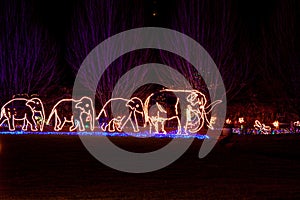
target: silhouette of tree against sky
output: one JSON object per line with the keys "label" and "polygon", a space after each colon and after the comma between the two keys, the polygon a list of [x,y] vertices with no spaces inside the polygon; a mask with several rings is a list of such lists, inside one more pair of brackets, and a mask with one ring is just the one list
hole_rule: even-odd
{"label": "silhouette of tree against sky", "polygon": [[47,93],[49,87],[58,83],[58,72],[56,68],[58,53],[57,47],[55,43],[48,35],[46,30],[42,27],[38,27],[34,16],[30,4],[23,1],[1,1],[0,6],[0,26],[2,31],[0,33],[0,97],[2,101],[10,99],[13,95],[25,93],[42,95]]}
{"label": "silhouette of tree against sky", "polygon": [[[181,0],[176,2],[176,7],[170,22],[170,27],[183,33],[191,37],[201,44],[207,51],[213,59],[219,69],[225,84],[226,88],[227,97],[229,101],[235,98],[240,92],[245,87],[250,84],[253,76],[251,73],[249,65],[249,56],[240,57],[235,50],[235,46],[237,42],[238,32],[236,31],[236,27],[240,26],[237,14],[234,10],[236,10],[235,5],[227,1],[220,1],[213,3],[210,1],[185,1]],[[214,80],[210,83],[204,83],[202,79],[197,76],[191,66],[185,64],[178,58],[172,57],[172,55],[163,56],[164,60],[167,64],[173,63],[183,71],[187,78],[191,79],[190,82],[193,83],[194,87],[200,82],[202,87],[214,88]],[[184,66],[189,66],[183,69]]]}
{"label": "silhouette of tree against sky", "polygon": [[[20,9],[24,3],[23,1],[1,1],[1,29],[15,31],[12,27],[19,27],[18,39],[24,37],[25,33],[21,31],[24,27],[39,36],[27,36],[26,41],[36,40],[31,43],[30,51],[15,50],[11,54],[15,41],[10,33],[10,40],[6,39],[8,31],[1,31],[0,35],[1,45],[1,62],[1,95],[8,97],[15,93],[35,91],[41,93],[47,90],[35,88],[36,79],[29,84],[30,76],[18,81],[22,76],[12,76],[8,78],[3,74],[18,71],[22,74],[21,68],[15,67],[17,62],[24,62],[14,58],[17,54],[23,58],[40,53],[36,62],[43,62],[47,69],[52,69],[52,63],[57,62],[58,69],[66,71],[60,77],[59,83],[71,86],[74,80],[76,71],[89,51],[106,38],[123,30],[144,26],[157,26],[173,28],[190,36],[198,41],[210,54],[219,68],[223,76],[229,99],[237,99],[254,93],[260,100],[273,99],[280,97],[298,99],[300,86],[299,78],[300,38],[299,13],[300,3],[296,1],[282,1],[262,2],[257,0],[251,1],[171,1],[148,0],[142,1],[101,1],[97,2],[87,1],[56,0],[42,2],[33,0],[24,7],[25,11],[14,14],[12,9],[4,9],[8,5]],[[131,54],[117,60],[113,65],[118,66],[122,63],[122,73],[126,72],[125,63],[145,63],[146,57],[179,67],[182,63],[176,57],[166,54],[140,52],[144,57],[136,60]],[[122,74],[118,73],[114,80],[109,80],[102,90],[110,91],[116,80]],[[49,74],[43,80],[45,87],[52,76]],[[35,43],[43,39],[43,48],[39,48]],[[184,69],[188,71],[182,71],[185,75],[195,72],[189,68]],[[197,88],[199,84],[192,77],[191,81]],[[30,46],[24,41],[25,48],[20,45],[19,49],[25,49]],[[11,80],[20,83],[9,87]],[[41,64],[30,64],[30,66],[40,68]],[[61,51],[56,50],[55,42],[59,44]],[[26,59],[28,64],[35,62],[31,59]],[[9,13],[13,14],[16,18],[8,18]],[[34,74],[40,74],[39,70],[35,70]],[[88,42],[82,42],[85,36]],[[47,54],[41,53],[47,48]],[[36,14],[32,20],[31,13]],[[49,36],[54,36],[54,42]],[[51,85],[58,84],[54,81]],[[103,76],[103,82],[107,81]],[[98,33],[100,37],[95,37]],[[47,70],[42,70],[47,74]]]}
{"label": "silhouette of tree against sky", "polygon": [[[92,1],[78,2],[74,9],[72,25],[67,38],[67,45],[66,60],[70,66],[75,76],[81,64],[91,50],[106,39],[120,32],[130,29],[145,26],[144,21],[144,9],[143,2],[138,0],[132,1],[123,1],[108,0],[99,2]],[[102,106],[107,100],[109,100],[115,84],[122,75],[131,68],[146,62],[150,55],[148,55],[149,51],[140,51],[126,54],[114,61],[102,76],[97,89],[96,96]],[[98,81],[100,77],[93,76],[99,67],[96,63],[93,71],[87,74],[83,81],[86,89],[91,89],[91,80]],[[107,51],[108,55],[116,49],[122,48],[122,44],[110,47]],[[138,78],[142,78],[142,74],[140,74]],[[106,66],[109,66],[105,59]],[[140,42],[138,37],[136,42]]]}

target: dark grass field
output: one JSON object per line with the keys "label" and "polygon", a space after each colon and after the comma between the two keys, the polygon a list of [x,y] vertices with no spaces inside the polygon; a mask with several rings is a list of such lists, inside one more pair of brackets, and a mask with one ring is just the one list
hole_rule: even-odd
{"label": "dark grass field", "polygon": [[[0,199],[141,199],[300,199],[300,136],[279,135],[275,136],[235,136],[226,143],[218,143],[210,154],[202,160],[197,157],[202,141],[196,140],[185,154],[171,165],[158,171],[142,174],[131,174],[113,170],[94,159],[83,146],[78,136],[36,135],[0,135],[1,150],[0,155]],[[142,152],[157,149],[168,143],[170,139],[140,139],[123,137],[111,139],[120,146],[138,152]]]}

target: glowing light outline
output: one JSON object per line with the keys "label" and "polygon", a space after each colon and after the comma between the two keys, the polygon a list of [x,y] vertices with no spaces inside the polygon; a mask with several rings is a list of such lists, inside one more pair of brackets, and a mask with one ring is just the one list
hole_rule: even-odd
{"label": "glowing light outline", "polygon": [[231,122],[230,118],[227,118],[225,122],[227,123],[225,124],[231,124],[232,120]]}
{"label": "glowing light outline", "polygon": [[[1,121],[3,117],[7,118],[0,123],[0,127],[6,120],[10,131],[15,131],[15,121],[23,121],[22,129],[23,131],[27,131],[28,127],[28,124],[30,124],[30,129],[33,131],[38,131],[38,127],[37,129],[38,124],[36,121],[35,117],[35,113],[39,113],[42,117],[43,115],[43,120],[41,120],[41,124],[39,124],[39,127],[40,131],[43,131],[45,120],[45,113],[43,103],[41,99],[36,97],[34,97],[29,99],[23,98],[13,98],[7,102],[1,107],[0,115],[0,119]],[[15,101],[26,101],[25,105],[28,107],[29,107],[33,114],[32,116],[32,120],[34,123],[35,124],[30,123],[27,117],[27,113],[25,113],[23,118],[17,119],[14,118],[14,114],[13,116],[11,116],[11,112],[8,112],[8,115],[10,116],[6,116],[5,109],[6,106]],[[33,103],[36,104],[36,102],[34,101],[36,101],[40,104],[42,111],[36,111],[29,104],[29,103]],[[16,110],[16,108],[12,108],[15,110]],[[9,119],[11,119],[11,123],[10,121]],[[9,107],[8,111],[10,109]]]}
{"label": "glowing light outline", "polygon": [[[84,96],[77,100],[72,98],[70,98],[62,99],[55,104],[52,109],[48,117],[48,119],[46,123],[49,124],[54,114],[55,120],[54,130],[57,131],[61,131],[63,128],[66,122],[68,123],[72,123],[72,126],[69,127],[69,131],[73,131],[77,129],[79,125],[79,131],[85,131],[85,127],[83,123],[82,114],[86,114],[89,116],[91,127],[90,125],[90,130],[93,131],[95,127],[94,126],[94,116],[95,112],[91,98],[86,96]],[[65,102],[67,102],[72,104],[75,103],[75,108],[77,108],[81,111],[79,115],[79,121],[80,125],[77,123],[75,123],[74,118],[73,112],[71,112],[71,118],[69,119],[68,120],[66,116],[61,117],[64,119],[63,122],[60,120],[60,116],[58,115],[57,106]],[[86,99],[90,101],[91,103],[89,113],[85,112],[83,108],[82,110],[82,107],[78,107],[78,104],[83,103],[83,99]]]}
{"label": "glowing light outline", "polygon": [[245,122],[244,119],[244,117],[240,117],[238,120],[239,123],[241,124]]}
{"label": "glowing light outline", "polygon": [[[107,131],[112,132],[117,129],[119,132],[122,131],[126,124],[128,124],[128,120],[130,122],[134,132],[138,132],[139,128],[136,113],[137,112],[143,115],[145,121],[143,127],[146,127],[148,123],[149,125],[150,132],[152,132],[152,127],[154,127],[156,133],[158,133],[158,127],[160,123],[163,134],[167,133],[165,129],[165,122],[167,121],[176,119],[178,123],[177,128],[177,134],[182,134],[182,126],[178,115],[178,111],[179,97],[176,98],[175,111],[176,115],[167,118],[159,116],[159,112],[163,113],[167,113],[163,106],[156,102],[155,103],[159,111],[158,111],[156,116],[149,116],[149,105],[151,97],[156,93],[151,93],[146,99],[144,104],[141,99],[137,97],[133,97],[130,99],[120,98],[118,97],[109,99],[103,106],[96,118],[97,121],[102,116],[107,118],[108,116],[106,109],[109,103],[117,100],[121,100],[125,102],[127,107],[130,107],[133,113],[129,113],[127,119],[123,122],[125,116],[118,116],[110,119],[108,123],[104,123],[100,124],[101,131]],[[191,133],[195,133],[199,131],[203,128],[204,124],[207,123],[209,128],[213,128],[212,124],[210,120],[209,121],[207,115],[213,108],[213,107],[222,102],[221,100],[217,100],[213,102],[209,105],[207,105],[207,100],[204,94],[197,90],[181,90],[169,89],[165,89],[158,92],[182,92],[189,93],[186,99],[189,103],[193,106],[199,105],[199,109],[194,109],[189,105],[186,112],[192,113],[199,120],[195,120],[200,124],[196,128],[190,129],[189,127],[195,126],[195,123],[187,121],[184,127],[184,134]],[[129,102],[135,102],[134,99],[140,102],[142,107],[143,113],[129,106]],[[133,120],[129,117],[133,114]],[[207,111],[205,110],[210,109]]]}
{"label": "glowing light outline", "polygon": [[[150,94],[143,103],[141,99],[137,97],[133,97],[129,99],[121,98],[111,98],[105,103],[95,119],[95,110],[92,104],[88,103],[82,106],[78,106],[79,104],[83,104],[85,99],[86,100],[92,103],[91,97],[84,96],[79,99],[68,98],[59,100],[52,108],[47,120],[46,121],[45,113],[42,101],[38,98],[33,98],[29,99],[23,98],[13,98],[1,107],[1,118],[6,117],[0,125],[12,118],[11,121],[12,121],[10,131],[15,131],[15,121],[23,121],[22,130],[27,132],[28,124],[30,124],[32,131],[38,131],[37,126],[38,125],[35,119],[35,113],[39,113],[42,117],[44,112],[44,118],[40,124],[40,131],[42,131],[45,123],[49,124],[54,114],[54,131],[58,132],[62,130],[67,122],[73,124],[69,127],[69,131],[73,131],[79,128],[79,131],[85,131],[84,121],[81,115],[86,114],[85,121],[90,121],[90,130],[93,131],[95,127],[95,120],[99,120],[101,116],[108,117],[108,114],[106,110],[108,104],[116,100],[120,100],[124,101],[126,107],[132,109],[128,115],[114,117],[107,123],[103,123],[100,127],[103,131],[114,132],[116,131],[121,132],[128,123],[129,120],[134,131],[135,132],[139,132],[139,128],[136,113],[142,114],[144,121],[143,127],[146,127],[148,123],[151,134],[153,126],[155,133],[159,133],[158,126],[161,125],[161,130],[163,134],[167,134],[165,127],[165,122],[171,120],[177,119],[177,134],[181,134],[195,133],[201,130],[205,122],[209,128],[213,128],[212,120],[208,120],[207,114],[212,110],[215,105],[222,102],[221,100],[217,100],[208,105],[207,105],[207,100],[204,94],[197,90],[185,90],[165,89],[158,92],[184,92],[188,94],[185,100],[190,103],[187,107],[187,114],[194,115],[193,120],[187,120],[184,126],[184,132],[182,133],[182,125],[178,115],[179,97],[176,98],[175,111],[175,115],[170,117],[161,117],[160,113],[166,114],[167,112],[164,107],[157,102],[154,102],[158,109],[156,116],[149,116],[149,102],[151,98],[155,93]],[[18,100],[27,101],[26,104],[34,114],[32,118],[35,124],[28,123],[27,114],[25,113],[24,118],[16,119],[12,116],[7,117],[5,111],[5,106],[14,101],[19,101]],[[68,116],[59,116],[60,112],[56,109],[63,103],[70,103],[80,110],[78,119],[74,119],[74,115]],[[35,111],[31,106],[27,105],[30,101],[34,103],[39,102],[41,105],[42,111]],[[132,101],[137,108],[133,108],[130,104]],[[138,106],[141,106],[142,111],[137,110]],[[190,128],[195,126],[197,128]]]}
{"label": "glowing light outline", "polygon": [[[44,132],[39,132],[21,131],[2,131],[1,133],[0,131],[0,135],[24,135],[22,134],[31,135],[31,134],[38,135],[71,135],[75,136],[79,135],[88,136],[97,136],[102,137],[100,136],[107,137],[105,136],[116,137],[114,136],[121,137],[127,137],[133,135],[133,133],[129,134],[120,132],[58,132],[54,131]],[[179,135],[173,132],[169,133],[171,134],[157,134],[151,135],[151,137],[156,138],[181,138],[185,139],[192,138],[196,138],[201,140],[206,139],[210,139],[210,137],[206,135],[197,134],[195,135]],[[148,132],[142,132],[137,134],[136,133],[136,137],[142,138],[146,138],[150,136]]]}
{"label": "glowing light outline", "polygon": [[[113,124],[117,121],[117,127],[115,127],[119,132],[123,130],[126,124],[130,121],[132,127],[135,133],[139,131],[138,121],[136,116],[136,112],[141,114],[144,115],[144,107],[143,103],[141,99],[137,97],[133,97],[129,99],[121,98],[117,97],[119,98],[112,98],[107,101],[103,106],[96,118],[96,120],[99,120],[102,115],[104,114],[104,117],[108,117],[108,115],[105,109],[106,109],[107,105],[112,102],[117,100],[121,100],[125,102],[126,107],[129,107],[132,111],[130,112],[133,112],[134,120],[136,127],[135,127],[133,122],[131,118],[132,113],[129,113],[127,119],[122,123],[122,122],[125,116],[118,116],[111,119],[108,123],[109,124],[102,123],[100,126],[103,131],[107,131],[113,130],[115,129],[110,129],[109,127],[109,125]],[[130,102],[134,102],[134,100],[136,100],[140,102],[143,110],[143,112],[138,111],[135,107],[135,109],[130,106],[129,104]],[[121,123],[123,124],[120,126],[118,123]],[[106,129],[109,128],[109,129],[109,130]]]}
{"label": "glowing light outline", "polygon": [[[173,93],[179,92],[190,93],[186,98],[187,102],[188,102],[193,106],[199,105],[199,109],[194,109],[190,106],[189,105],[187,111],[196,115],[198,119],[199,119],[200,125],[195,129],[188,130],[188,126],[193,125],[194,125],[187,121],[186,120],[185,128],[185,132],[195,133],[201,130],[206,122],[208,127],[208,128],[213,129],[215,129],[214,128],[208,119],[207,114],[210,113],[217,104],[222,103],[222,100],[217,100],[206,106],[207,102],[207,99],[205,95],[201,92],[197,90],[185,90],[179,89],[181,90],[171,89],[165,89],[160,91],[175,92]],[[200,95],[201,99],[200,101],[199,97]],[[203,120],[202,124],[200,121]],[[210,109],[207,111],[205,110]],[[197,101],[194,100],[197,99]]]}
{"label": "glowing light outline", "polygon": [[277,130],[279,127],[279,121],[277,120],[272,123],[272,124]]}
{"label": "glowing light outline", "polygon": [[296,121],[292,123],[295,125],[293,126],[299,127],[300,125],[300,121]]}
{"label": "glowing light outline", "polygon": [[266,135],[270,133],[271,129],[271,127],[269,126],[267,126],[259,121],[260,120],[255,120],[254,128],[259,131],[261,132],[261,133]]}

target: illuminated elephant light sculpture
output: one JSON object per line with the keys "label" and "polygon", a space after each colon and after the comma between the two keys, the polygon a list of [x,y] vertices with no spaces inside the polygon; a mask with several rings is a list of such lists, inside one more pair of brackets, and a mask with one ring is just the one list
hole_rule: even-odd
{"label": "illuminated elephant light sculpture", "polygon": [[[204,94],[196,90],[178,90],[166,89],[161,91],[158,93],[149,95],[146,100],[144,105],[145,121],[145,125],[150,123],[150,130],[153,125],[157,133],[158,131],[158,123],[160,123],[161,129],[163,133],[166,133],[165,127],[165,123],[168,121],[173,120],[177,121],[178,126],[177,127],[177,134],[182,134],[182,127],[178,110],[179,102],[183,100],[177,97],[176,98],[176,102],[171,108],[173,114],[170,115],[165,118],[161,116],[168,114],[161,104],[162,102],[157,102],[157,97],[161,94],[172,93],[176,94],[180,93],[185,97],[184,101],[187,101],[187,107],[182,109],[186,111],[186,123],[184,126],[185,133],[195,133],[199,131],[203,126],[206,123],[209,128],[213,128],[210,121],[209,121],[207,116],[212,110],[216,105],[222,102],[221,100],[214,101],[209,105],[207,105],[207,100]],[[151,105],[153,105],[156,104],[159,110],[153,115],[149,112]],[[168,99],[166,99],[163,103],[167,103]]]}
{"label": "illuminated elephant light sculpture", "polygon": [[[165,125],[167,121],[171,121],[172,120],[177,122],[178,135],[179,134],[181,133],[181,124],[180,119],[178,113],[178,109],[177,107],[179,102],[179,98],[176,98],[176,102],[174,106],[170,106],[172,107],[171,109],[176,112],[173,116],[166,116],[168,115],[168,111],[160,104],[162,102],[157,102],[157,98],[153,93],[147,97],[145,101],[144,108],[145,118],[145,122],[144,127],[145,127],[150,124],[150,133],[152,133],[153,129],[152,127],[154,127],[155,133],[159,133],[159,132],[161,128],[162,133],[165,134],[167,133],[165,129]],[[154,103],[153,107],[158,108],[153,112],[151,112],[151,109],[154,108],[149,104]]]}
{"label": "illuminated elephant light sculpture", "polygon": [[[115,130],[119,131],[119,132],[123,130],[125,126],[129,123],[133,129],[134,133],[139,131],[138,120],[138,116],[139,114],[142,118],[144,116],[143,109],[143,105],[142,101],[138,98],[134,97],[130,99],[118,98],[113,98],[106,102],[102,108],[96,119],[101,121],[100,122],[100,126],[103,131],[105,131],[114,132]],[[112,116],[110,112],[110,108],[111,104],[113,104],[118,108],[116,116]]]}
{"label": "illuminated elephant light sculpture", "polygon": [[[15,129],[15,121],[23,121],[22,131],[26,131],[28,127],[29,124],[30,126],[32,131],[38,131],[37,126],[39,125],[39,130],[42,131],[44,126],[45,118],[45,114],[43,105],[42,101],[38,98],[33,98],[29,99],[23,98],[16,98],[9,101],[5,104],[3,106],[1,109],[0,120],[0,125],[2,125],[6,120],[10,131],[14,131]],[[37,116],[37,115],[42,118],[41,119],[39,124],[37,120],[35,117]]]}
{"label": "illuminated elephant light sculpture", "polygon": [[[64,127],[65,123],[70,123],[72,124],[69,129],[69,131],[73,131],[79,127],[79,131],[85,131],[85,127],[84,122],[89,122],[89,127],[92,132],[94,129],[94,119],[95,119],[94,115],[95,115],[93,103],[90,97],[82,97],[82,98],[78,100],[72,99],[63,99],[56,103],[51,112],[47,121],[47,124],[49,124],[52,117],[54,117],[55,124],[54,125],[54,130],[56,131],[60,131]],[[72,112],[72,105],[75,105],[74,112]],[[68,107],[67,112],[70,114],[66,115],[64,112]]]}
{"label": "illuminated elephant light sculpture", "polygon": [[207,114],[209,114],[216,105],[222,102],[221,100],[217,100],[213,102],[209,105],[207,105],[207,100],[204,94],[196,90],[192,90],[185,100],[190,103],[187,107],[187,112],[189,116],[194,115],[196,119],[192,120],[188,119],[186,124],[185,126],[185,130],[189,130],[189,132],[194,133],[198,132],[203,126],[206,123],[209,128],[213,129],[212,122],[211,124],[212,121],[208,119]]}

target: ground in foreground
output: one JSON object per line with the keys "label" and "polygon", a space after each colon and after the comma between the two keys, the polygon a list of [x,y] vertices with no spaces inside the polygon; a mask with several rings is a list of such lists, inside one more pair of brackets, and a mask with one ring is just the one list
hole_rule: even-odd
{"label": "ground in foreground", "polygon": [[[211,153],[203,159],[198,159],[198,153],[202,140],[195,140],[187,152],[179,159],[168,167],[155,172],[143,174],[132,174],[116,171],[102,164],[92,157],[84,147],[78,136],[24,135],[0,135],[1,150],[0,155],[0,199],[263,199],[268,198],[287,199],[291,198],[300,199],[300,136],[277,135],[273,136],[236,136],[225,143],[218,143]],[[168,143],[171,139],[142,139],[119,137],[111,139],[123,148],[138,152],[142,152],[157,149]]]}

